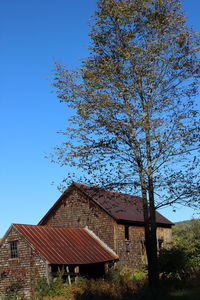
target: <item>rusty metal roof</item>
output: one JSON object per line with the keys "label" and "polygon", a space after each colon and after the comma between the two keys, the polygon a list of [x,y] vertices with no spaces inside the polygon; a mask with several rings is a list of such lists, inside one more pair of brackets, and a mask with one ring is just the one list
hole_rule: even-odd
{"label": "rusty metal roof", "polygon": [[[75,188],[83,193],[98,205],[112,217],[119,222],[130,222],[140,224],[142,225],[144,223],[143,210],[143,203],[142,198],[138,196],[134,196],[127,194],[116,192],[107,191],[93,186],[87,186],[82,184],[76,183],[72,183],[68,189],[67,189],[50,209],[47,213],[41,220],[38,225],[44,225],[48,219],[49,216],[56,211],[58,207],[62,204],[62,200],[67,196],[67,194]],[[158,212],[156,212],[156,221],[158,226],[165,227],[170,227],[174,224]]]}
{"label": "rusty metal roof", "polygon": [[[141,223],[144,222],[143,211],[143,203],[142,198],[138,196],[134,196],[127,194],[116,192],[107,191],[96,187],[92,187],[76,183],[74,183],[77,187],[93,199],[97,203],[101,206],[111,215],[117,220],[135,222]],[[174,224],[158,212],[156,212],[156,220],[157,224],[162,225],[172,225]]]}
{"label": "rusty metal roof", "polygon": [[67,228],[61,227],[39,226],[33,225],[13,224],[14,228],[21,233],[28,243],[32,245],[37,252],[51,264],[69,264],[73,265],[90,264],[109,261],[116,260],[118,259],[118,256],[109,248],[102,242],[102,243],[86,228]]}

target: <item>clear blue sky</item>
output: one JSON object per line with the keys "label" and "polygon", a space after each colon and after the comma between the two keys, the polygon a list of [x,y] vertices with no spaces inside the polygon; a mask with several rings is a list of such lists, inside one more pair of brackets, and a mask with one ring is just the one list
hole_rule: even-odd
{"label": "clear blue sky", "polygon": [[[1,1],[0,20],[0,64],[1,68],[0,79],[0,202],[0,238],[12,223],[36,224],[60,195],[57,185],[65,175],[65,170],[44,158],[46,153],[50,153],[53,147],[62,141],[62,136],[55,132],[66,127],[68,115],[67,107],[60,104],[52,92],[51,81],[55,60],[70,67],[75,67],[79,65],[80,59],[86,57],[88,53],[88,20],[95,10],[96,0],[34,0],[30,1],[24,0]],[[183,2],[188,21],[196,31],[200,30],[199,14],[200,10],[200,0],[184,0]],[[193,212],[188,209],[182,209],[173,214],[170,210],[160,211],[173,221],[191,218]]]}

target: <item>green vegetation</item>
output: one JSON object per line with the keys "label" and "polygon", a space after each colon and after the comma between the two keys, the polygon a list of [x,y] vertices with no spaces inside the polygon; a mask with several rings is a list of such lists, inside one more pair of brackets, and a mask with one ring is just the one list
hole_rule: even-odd
{"label": "green vegetation", "polygon": [[200,220],[198,219],[194,219],[186,222],[178,223],[173,230],[174,242],[175,246],[182,250],[186,258],[187,263],[186,263],[191,273],[198,272],[199,272],[200,268]]}
{"label": "green vegetation", "polygon": [[[115,275],[115,279],[111,280],[110,279],[106,280],[103,279],[95,280],[80,279],[75,283],[71,285],[63,284],[59,278],[53,280],[48,287],[47,283],[45,278],[40,278],[36,285],[36,291],[34,295],[32,295],[31,300],[199,300],[200,291],[200,287],[195,287],[186,289],[182,289],[174,291],[168,292],[167,288],[163,288],[157,297],[151,296],[144,280],[143,282],[143,286],[141,286],[143,274],[140,278],[137,273],[131,280],[131,278],[123,280],[120,276]],[[25,300],[25,298],[16,293],[11,293],[5,297],[4,300]],[[136,275],[137,280],[133,279]]]}
{"label": "green vegetation", "polygon": [[195,219],[188,222],[178,223],[173,229],[173,246],[167,249],[162,249],[159,256],[160,274],[161,279],[165,284],[165,286],[177,288],[182,289],[180,288],[195,286],[199,282],[200,274],[200,220],[195,220]]}
{"label": "green vegetation", "polygon": [[178,292],[174,292],[167,296],[162,298],[162,300],[199,300],[200,294],[200,288],[193,288],[193,289],[177,291]]}
{"label": "green vegetation", "polygon": [[[162,289],[157,296],[152,297],[145,283],[147,280],[143,281],[143,288],[141,285],[141,277],[137,280],[132,279],[125,276],[125,280],[122,279],[121,275],[117,276],[116,273],[114,280],[105,280],[101,279],[97,280],[91,280],[81,279],[76,283],[71,284],[73,285],[63,285],[62,289],[55,290],[57,289],[52,288],[53,285],[58,286],[56,280],[54,282],[49,288],[48,296],[45,297],[41,294],[37,294],[32,298],[35,300],[45,299],[46,300],[99,300],[161,300],[199,300],[200,288],[192,288],[185,290],[182,289],[177,291],[168,292],[166,288]],[[44,291],[46,288],[44,285]]]}
{"label": "green vegetation", "polygon": [[47,300],[53,297],[56,300],[59,296],[59,300],[63,300],[65,299],[69,300],[94,299],[128,299],[133,296],[136,297],[138,291],[144,286],[146,279],[146,274],[141,272],[141,273],[132,274],[129,270],[123,269],[121,272],[113,271],[108,274],[105,279],[96,279],[98,280],[81,278],[76,282],[75,282],[70,285],[62,283],[61,278],[56,278],[51,281],[48,286],[45,278],[40,278],[37,282],[35,286],[35,293],[33,297],[35,299],[42,299],[46,296]]}

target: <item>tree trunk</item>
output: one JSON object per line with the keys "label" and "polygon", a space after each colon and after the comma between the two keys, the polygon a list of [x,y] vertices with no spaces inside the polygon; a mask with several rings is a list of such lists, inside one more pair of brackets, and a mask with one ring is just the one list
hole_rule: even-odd
{"label": "tree trunk", "polygon": [[148,205],[145,180],[144,173],[141,169],[140,174],[141,188],[143,203],[144,229],[145,227],[145,243],[148,265],[148,275],[149,285],[152,291],[156,290],[159,286],[158,260],[157,257],[157,244],[156,229],[155,212],[154,203],[155,202],[151,201],[153,198],[153,193],[149,191],[149,199],[151,196],[150,204],[151,205]]}
{"label": "tree trunk", "polygon": [[149,204],[150,224],[150,256],[148,259],[149,278],[149,282],[151,289],[155,290],[159,288],[159,278],[158,261],[157,242],[157,233],[156,235],[157,228],[155,214],[154,196],[153,191],[153,184],[149,178]]}
{"label": "tree trunk", "polygon": [[[156,225],[155,216],[154,203],[150,201],[150,206],[147,206],[147,199],[143,198],[143,212],[144,216],[145,234],[145,244],[147,257],[148,265],[148,274],[149,286],[151,290],[152,291],[156,291],[159,287],[159,274],[158,267],[157,246]],[[144,192],[141,193],[144,195]]]}
{"label": "tree trunk", "polygon": [[157,240],[157,231],[156,216],[154,196],[153,170],[152,166],[151,145],[151,139],[150,130],[151,128],[149,112],[149,106],[151,102],[150,98],[149,101],[146,105],[144,110],[145,116],[145,120],[146,146],[147,161],[148,183],[148,192],[149,208],[148,206],[149,221],[150,229],[149,240],[148,245],[149,243],[149,250],[147,254],[148,264],[148,268],[149,284],[152,291],[158,290],[159,286],[159,276],[158,263]]}

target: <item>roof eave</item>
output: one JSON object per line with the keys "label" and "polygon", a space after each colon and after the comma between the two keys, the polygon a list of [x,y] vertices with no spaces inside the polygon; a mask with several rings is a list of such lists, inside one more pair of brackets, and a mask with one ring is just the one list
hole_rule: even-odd
{"label": "roof eave", "polygon": [[62,194],[49,210],[47,212],[44,216],[39,222],[37,225],[44,225],[50,215],[53,214],[54,211],[60,203],[64,197],[65,196],[72,191],[73,182]]}
{"label": "roof eave", "polygon": [[[144,221],[136,221],[124,219],[117,219],[117,221],[116,219],[117,223],[126,225],[144,227],[145,224]],[[157,227],[170,228],[176,224],[172,223],[163,223],[157,222],[156,225],[157,223]]]}
{"label": "roof eave", "polygon": [[20,232],[20,230],[14,225],[18,225],[16,224],[12,224],[12,226],[20,235],[21,236],[22,236],[29,246],[36,251],[36,253],[45,263],[49,264],[48,260],[39,252],[35,249],[34,245],[24,236],[22,232]]}

